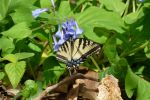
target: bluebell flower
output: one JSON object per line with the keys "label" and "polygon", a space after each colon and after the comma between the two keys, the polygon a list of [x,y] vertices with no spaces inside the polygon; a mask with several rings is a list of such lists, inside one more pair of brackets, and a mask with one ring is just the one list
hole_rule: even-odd
{"label": "bluebell flower", "polygon": [[70,19],[70,21],[67,20],[66,22],[62,24],[62,28],[64,35],[65,39],[67,40],[71,37],[74,39],[78,38],[81,33],[82,35],[83,30],[78,27],[77,23],[74,19]]}
{"label": "bluebell flower", "polygon": [[55,36],[53,34],[53,38],[54,42],[53,47],[54,51],[57,51],[59,47],[59,43],[57,41]]}
{"label": "bluebell flower", "polygon": [[62,35],[61,30],[61,26],[59,24],[58,29],[58,30],[55,35],[55,36],[61,38]]}
{"label": "bluebell flower", "polygon": [[36,18],[43,12],[45,12],[49,10],[48,8],[39,9],[41,8],[37,9],[36,9],[32,11],[32,15],[35,19]]}
{"label": "bluebell flower", "polygon": [[76,30],[75,34],[73,36],[74,39],[79,37],[79,35],[81,35],[83,31],[83,30],[79,28],[77,22],[75,22]]}
{"label": "bluebell flower", "polygon": [[137,0],[140,2],[144,2],[144,0]]}
{"label": "bluebell flower", "polygon": [[[83,31],[84,30],[80,29],[77,23],[74,19],[70,19],[70,20],[65,21],[67,22],[61,23],[63,24],[58,26],[58,30],[54,36],[55,36],[54,45],[54,51],[57,51],[60,45],[61,45],[70,38],[71,38],[75,39],[79,37],[79,35],[81,35]],[[56,42],[56,37],[60,39],[57,41]],[[54,37],[53,38],[54,40]]]}

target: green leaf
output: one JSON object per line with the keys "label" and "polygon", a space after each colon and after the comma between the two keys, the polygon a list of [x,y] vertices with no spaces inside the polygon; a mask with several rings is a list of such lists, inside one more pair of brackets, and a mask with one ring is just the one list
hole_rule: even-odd
{"label": "green leaf", "polygon": [[144,80],[145,79],[140,78],[138,82],[137,93],[137,95],[136,100],[150,100],[150,94],[149,96],[150,92],[150,83],[149,82]]}
{"label": "green leaf", "polygon": [[15,55],[18,59],[19,60],[25,59],[30,57],[34,56],[34,53],[22,52],[20,53],[16,53]]}
{"label": "green leaf", "polygon": [[136,94],[136,100],[149,100],[150,98],[150,94],[149,96],[150,92],[150,83],[143,79],[139,77],[135,74],[134,74],[130,68],[129,68],[127,72],[126,78],[125,81],[125,89],[128,97],[130,98],[134,95],[132,94]]}
{"label": "green leaf", "polygon": [[127,15],[123,17],[124,21],[129,24],[132,24],[136,22],[143,17],[144,17],[144,11],[145,10],[142,9],[138,10],[135,12],[130,13]]}
{"label": "green leaf", "polygon": [[19,60],[18,59],[15,54],[9,54],[7,55],[3,58],[1,59],[6,60],[7,60],[13,63],[15,63]]}
{"label": "green leaf", "polygon": [[27,37],[33,32],[28,28],[26,23],[24,22],[21,23],[17,24],[13,26],[13,27],[8,30],[4,32],[3,31],[3,35],[14,39],[19,39],[19,40]]}
{"label": "green leaf", "polygon": [[28,45],[30,49],[31,49],[37,52],[41,52],[41,48],[37,45],[33,43],[30,42]]}
{"label": "green leaf", "polygon": [[25,61],[22,61],[14,63],[9,63],[5,65],[5,69],[6,73],[7,74],[10,81],[14,89],[15,88],[16,88],[21,79],[22,78],[25,71],[26,64]]}
{"label": "green leaf", "polygon": [[7,60],[13,63],[15,63],[20,60],[28,58],[34,56],[34,53],[20,52],[22,53],[10,54],[6,55],[3,59],[2,57],[2,60]]}
{"label": "green leaf", "polygon": [[127,94],[127,95],[130,99],[133,95],[136,89],[138,84],[138,80],[139,78],[132,72],[130,68],[128,68],[128,69],[125,81],[125,90]]}
{"label": "green leaf", "polygon": [[38,85],[34,82],[36,81],[31,80],[27,80],[26,82],[25,80],[25,86],[24,86],[22,91],[21,92],[22,95],[24,99],[26,99],[32,96],[37,92],[38,88]]}
{"label": "green leaf", "polygon": [[118,33],[122,33],[124,32],[123,28],[125,27],[124,23],[119,14],[118,14],[114,12],[109,12],[103,9],[102,9],[95,7],[91,7],[87,9],[83,12],[79,14],[77,14],[76,13],[75,18],[80,26],[80,27],[84,29],[84,28],[88,26],[89,28],[89,29],[93,30],[94,27],[102,27],[109,30],[114,30],[118,32]]}
{"label": "green leaf", "polygon": [[100,78],[104,77],[106,75],[110,74],[114,75],[117,79],[120,79],[118,80],[122,83],[124,83],[124,82],[126,75],[128,67],[128,63],[126,59],[124,58],[118,58],[118,61],[110,66],[111,67],[106,68],[106,70],[104,70],[101,74],[100,72],[100,76],[99,74]]}
{"label": "green leaf", "polygon": [[104,46],[104,54],[107,56],[110,63],[113,64],[117,63],[118,59],[119,59],[116,48],[116,37],[114,36],[110,38],[106,41],[106,42]]}
{"label": "green leaf", "polygon": [[34,20],[32,16],[31,10],[28,8],[22,8],[24,7],[16,9],[14,13],[12,15],[11,13],[12,20],[13,18],[14,23],[18,23],[25,22],[29,25],[32,24],[30,23],[34,21]]}
{"label": "green leaf", "polygon": [[51,56],[45,60],[43,64],[44,72],[44,76],[45,82],[46,84],[53,83],[57,83],[61,75],[64,73],[65,69],[66,68],[60,67],[60,66],[58,62],[55,57]]}
{"label": "green leaf", "polygon": [[[88,39],[93,40],[95,42],[102,44],[106,42],[107,38],[106,34],[104,32],[102,33],[97,33],[93,32],[92,28],[94,27],[89,28],[88,24],[87,26],[86,24],[84,27],[84,34],[87,38],[88,36]],[[101,36],[100,37],[100,35],[101,35]]]}
{"label": "green leaf", "polygon": [[40,0],[41,9],[42,8],[47,8],[51,6],[51,4],[50,0]]}
{"label": "green leaf", "polygon": [[150,43],[148,43],[148,44],[144,49],[145,54],[147,58],[150,58]]}
{"label": "green leaf", "polygon": [[5,18],[8,11],[9,5],[11,1],[12,0],[0,0],[0,9],[1,9],[0,13],[1,19]]}
{"label": "green leaf", "polygon": [[[68,17],[72,14],[70,6],[69,1],[62,1],[61,3],[58,11],[59,15],[58,14],[59,17],[65,19],[63,18],[67,18],[68,15]],[[64,9],[65,9],[65,10],[64,11]]]}
{"label": "green leaf", "polygon": [[102,4],[103,5],[109,10],[115,11],[116,12],[120,14],[121,15],[122,15],[125,9],[125,4],[121,1],[123,0],[100,0],[100,1]]}
{"label": "green leaf", "polygon": [[2,80],[4,78],[5,74],[4,72],[0,72],[0,80]]}
{"label": "green leaf", "polygon": [[11,53],[14,49],[15,47],[12,40],[5,37],[1,37],[0,40],[0,49],[2,49],[2,55],[5,55]]}

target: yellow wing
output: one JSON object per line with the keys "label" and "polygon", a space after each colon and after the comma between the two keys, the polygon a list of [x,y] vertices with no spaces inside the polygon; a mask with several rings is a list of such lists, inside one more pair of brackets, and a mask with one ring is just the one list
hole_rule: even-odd
{"label": "yellow wing", "polygon": [[67,41],[62,45],[60,47],[58,50],[56,55],[57,59],[65,63],[66,63],[66,64],[68,68],[73,67],[78,67],[80,63],[82,63],[86,58],[94,53],[98,52],[101,48],[100,47],[97,43],[81,38],[77,39],[74,40],[70,39]]}

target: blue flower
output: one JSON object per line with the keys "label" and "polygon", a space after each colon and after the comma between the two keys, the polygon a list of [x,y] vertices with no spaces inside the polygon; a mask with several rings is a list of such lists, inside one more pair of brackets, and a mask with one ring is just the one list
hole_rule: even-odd
{"label": "blue flower", "polygon": [[75,34],[73,36],[74,39],[79,37],[79,35],[81,35],[83,31],[83,30],[79,28],[77,22],[75,22],[76,30]]}
{"label": "blue flower", "polygon": [[142,3],[143,2],[145,1],[143,0],[137,0]]}
{"label": "blue flower", "polygon": [[[75,39],[79,37],[79,35],[81,35],[83,31],[84,30],[80,29],[77,23],[74,19],[70,19],[69,21],[67,20],[66,22],[62,23],[63,24],[58,26],[58,30],[54,36],[53,38],[54,40],[54,51],[57,51],[60,45],[61,45],[70,38],[71,38]],[[60,39],[57,41],[56,42],[56,37]]]}
{"label": "blue flower", "polygon": [[67,40],[71,37],[74,39],[78,38],[81,33],[82,35],[83,30],[79,28],[77,23],[74,19],[70,19],[70,21],[67,20],[67,21],[62,24],[62,28],[64,35],[64,39]]}
{"label": "blue flower", "polygon": [[35,19],[36,18],[43,12],[45,12],[49,10],[48,8],[39,9],[41,8],[37,9],[36,8],[33,12],[32,10],[32,15]]}
{"label": "blue flower", "polygon": [[54,51],[57,51],[59,47],[59,43],[57,41],[55,36],[53,34],[53,38],[54,42],[53,47]]}

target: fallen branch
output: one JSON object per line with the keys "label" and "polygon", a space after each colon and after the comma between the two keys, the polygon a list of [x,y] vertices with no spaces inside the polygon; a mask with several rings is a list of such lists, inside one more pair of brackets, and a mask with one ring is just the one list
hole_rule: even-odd
{"label": "fallen branch", "polygon": [[97,79],[90,77],[82,75],[84,74],[78,73],[69,77],[67,77],[58,83],[54,85],[47,87],[39,96],[34,99],[36,100],[40,100],[48,93],[52,91],[58,87],[70,81],[72,81],[78,79],[90,79],[88,80],[99,81]]}

